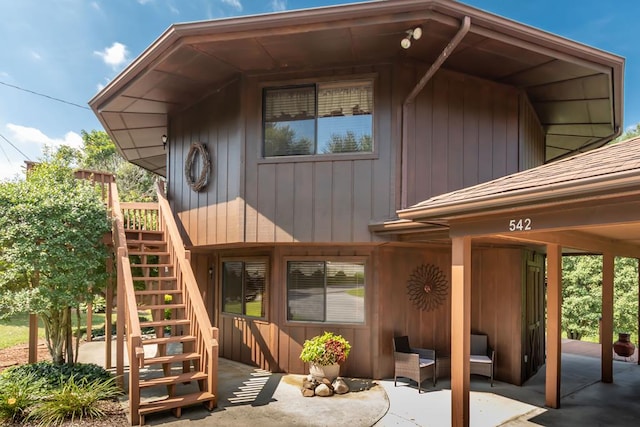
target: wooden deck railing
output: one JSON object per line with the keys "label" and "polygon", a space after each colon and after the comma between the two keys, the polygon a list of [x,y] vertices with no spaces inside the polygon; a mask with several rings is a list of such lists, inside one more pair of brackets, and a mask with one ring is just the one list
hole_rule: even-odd
{"label": "wooden deck railing", "polygon": [[217,374],[218,370],[219,334],[218,328],[212,326],[190,263],[190,251],[186,251],[172,212],[161,185],[159,183],[157,189],[158,198],[160,226],[164,231],[170,258],[174,264],[178,288],[182,290],[183,300],[185,307],[185,317],[190,320],[190,334],[196,337],[194,352],[201,354],[200,365],[200,370],[207,373],[207,391],[216,396],[215,406],[217,402]]}
{"label": "wooden deck railing", "polygon": [[123,217],[123,221],[125,229],[130,230],[162,231],[158,217],[158,203],[127,202],[121,204]]}

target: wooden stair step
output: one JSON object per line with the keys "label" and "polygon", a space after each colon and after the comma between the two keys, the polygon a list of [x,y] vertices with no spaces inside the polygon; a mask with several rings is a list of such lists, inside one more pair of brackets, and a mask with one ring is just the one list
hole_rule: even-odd
{"label": "wooden stair step", "polygon": [[143,345],[162,344],[191,342],[195,341],[196,337],[192,335],[178,335],[174,336],[143,339],[142,342]]}
{"label": "wooden stair step", "polygon": [[185,304],[151,304],[149,305],[143,304],[139,305],[138,304],[138,309],[148,310],[167,309],[181,309],[185,308]]}
{"label": "wooden stair step", "polygon": [[145,244],[157,246],[158,245],[165,245],[168,243],[164,240],[143,239],[131,239],[127,238],[127,240],[126,240],[128,244]]}
{"label": "wooden stair step", "polygon": [[150,230],[130,229],[125,229],[125,232],[127,236],[132,235],[139,235],[144,234],[148,235],[163,236],[165,232],[158,230]]}
{"label": "wooden stair step", "polygon": [[168,319],[170,320],[150,321],[140,322],[140,327],[162,327],[169,326],[188,325],[192,322],[188,319]]}
{"label": "wooden stair step", "polygon": [[183,290],[175,289],[161,289],[159,290],[143,290],[135,291],[135,296],[154,295],[175,294],[181,294]]}
{"label": "wooden stair step", "polygon": [[169,256],[169,252],[164,252],[148,250],[146,251],[130,251],[129,250],[128,255],[133,255],[142,256],[146,255],[147,256]]}
{"label": "wooden stair step", "polygon": [[177,277],[173,276],[139,276],[131,278],[135,281],[175,281]]}
{"label": "wooden stair step", "polygon": [[190,372],[181,374],[155,378],[147,379],[141,379],[139,383],[140,388],[144,388],[169,385],[183,383],[187,383],[193,381],[203,380],[207,378],[207,374],[203,372],[197,372],[193,371],[195,372]]}
{"label": "wooden stair step", "polygon": [[144,365],[162,364],[179,363],[188,361],[199,360],[201,356],[199,353],[178,353],[180,354],[175,354],[155,357],[151,358],[144,358]]}
{"label": "wooden stair step", "polygon": [[[216,396],[208,392],[199,392],[196,393],[172,397],[162,400],[147,402],[141,402],[139,410],[139,415],[142,416],[171,409],[190,406],[215,400]],[[144,420],[140,420],[142,425]]]}
{"label": "wooden stair step", "polygon": [[173,264],[167,263],[159,263],[155,264],[143,263],[138,264],[136,263],[131,263],[131,267],[146,268],[155,268],[153,267],[162,268],[173,268]]}

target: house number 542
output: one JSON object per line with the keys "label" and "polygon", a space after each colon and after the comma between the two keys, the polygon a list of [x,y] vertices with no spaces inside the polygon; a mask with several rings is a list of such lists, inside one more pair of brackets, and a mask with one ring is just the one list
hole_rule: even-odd
{"label": "house number 542", "polygon": [[520,219],[513,219],[509,220],[509,231],[524,231],[531,230],[532,228],[532,222],[530,218],[522,218]]}

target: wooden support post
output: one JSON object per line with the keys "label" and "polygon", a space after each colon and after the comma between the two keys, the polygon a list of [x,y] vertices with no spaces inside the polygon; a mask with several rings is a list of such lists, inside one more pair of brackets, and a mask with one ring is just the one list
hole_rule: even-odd
{"label": "wooden support post", "polygon": [[[117,299],[116,340],[116,376],[121,387],[123,387],[124,382],[123,378],[124,372],[124,334],[126,318],[125,311],[125,301],[124,278],[122,262],[121,258],[124,256],[125,252],[124,248],[119,248],[117,255]],[[129,360],[130,364],[136,362]]]}
{"label": "wooden support post", "polygon": [[38,324],[37,315],[33,313],[29,315],[29,338],[28,359],[28,363],[36,363],[37,361],[38,332]]}
{"label": "wooden support post", "polygon": [[608,251],[603,254],[603,262],[602,269],[603,273],[602,290],[602,311],[601,334],[601,381],[605,383],[609,383],[613,382],[613,357],[612,353],[613,349],[613,310],[614,288],[614,255]]}
{"label": "wooden support post", "polygon": [[113,258],[109,256],[106,267],[108,276],[106,292],[105,318],[105,369],[112,369],[112,324],[114,288],[113,265]]}
{"label": "wooden support post", "polygon": [[548,271],[547,294],[547,356],[546,371],[545,394],[545,405],[552,408],[560,408],[561,370],[561,315],[562,293],[562,254],[561,247],[556,244],[547,244],[547,263]]}
{"label": "wooden support post", "polygon": [[452,238],[451,315],[451,425],[455,427],[468,427],[470,422],[469,402],[470,384],[470,334],[471,300],[471,237],[465,236]]}

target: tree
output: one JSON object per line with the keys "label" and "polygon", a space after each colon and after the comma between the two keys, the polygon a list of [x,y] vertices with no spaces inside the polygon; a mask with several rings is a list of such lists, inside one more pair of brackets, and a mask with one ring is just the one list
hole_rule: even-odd
{"label": "tree", "polygon": [[562,267],[563,271],[562,290],[562,328],[570,339],[580,339],[585,335],[592,335],[597,334],[601,309],[601,287],[602,279],[601,268],[602,262],[600,256],[567,256],[563,258]]}
{"label": "tree", "polygon": [[83,168],[115,174],[120,200],[127,202],[132,201],[145,202],[156,201],[157,197],[155,189],[155,184],[158,179],[157,175],[127,161],[121,156],[111,138],[103,131],[92,130],[89,134],[84,129],[81,133],[83,140],[83,149],[78,151],[78,165]]}
{"label": "tree", "polygon": [[37,164],[28,174],[25,180],[0,183],[0,313],[5,316],[20,312],[35,313],[43,320],[48,349],[55,363],[75,362],[72,334],[72,309],[92,301],[94,296],[104,288],[106,276],[105,266],[107,251],[103,241],[103,235],[111,229],[106,208],[97,189],[89,181],[75,179],[72,170],[60,161],[54,160]]}
{"label": "tree", "polygon": [[633,127],[629,128],[618,137],[614,140],[613,139],[612,143],[615,143],[627,140],[636,137],[640,136],[640,123],[638,123]]}
{"label": "tree", "polygon": [[265,151],[268,156],[299,155],[312,154],[312,141],[305,137],[298,137],[295,130],[287,125],[277,125],[273,123],[265,123]]}
{"label": "tree", "polygon": [[115,145],[106,132],[93,130],[89,133],[82,129],[83,148],[76,149],[63,145],[53,152],[45,151],[45,156],[65,164],[72,164],[84,169],[110,173],[115,176],[120,200],[127,202],[146,202],[157,201],[155,184],[159,177],[155,174],[126,161],[117,150]]}
{"label": "tree", "polygon": [[338,153],[361,152],[372,152],[372,140],[370,135],[364,135],[357,139],[353,131],[347,131],[345,135],[335,134],[331,134],[331,140],[325,149],[325,153]]}
{"label": "tree", "polygon": [[[578,339],[584,336],[597,336],[601,312],[602,290],[602,256],[565,256],[563,260],[563,285],[562,326],[568,337]],[[618,332],[633,332],[637,330],[638,278],[638,263],[636,259],[626,258],[616,258],[614,270],[614,330]]]}

